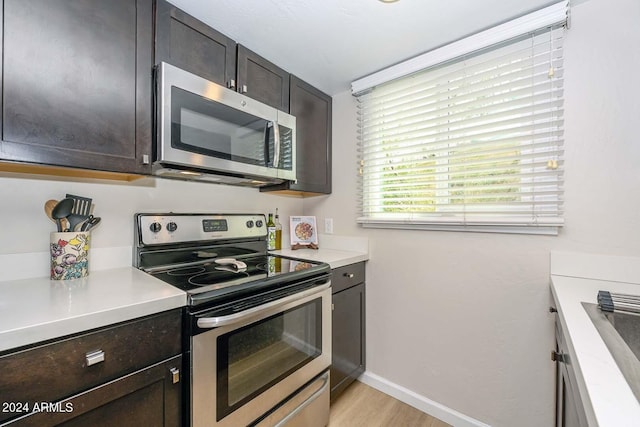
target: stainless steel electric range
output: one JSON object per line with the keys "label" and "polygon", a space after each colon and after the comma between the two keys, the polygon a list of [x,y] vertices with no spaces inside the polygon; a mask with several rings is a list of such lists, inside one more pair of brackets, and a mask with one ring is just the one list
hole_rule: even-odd
{"label": "stainless steel electric range", "polygon": [[331,311],[330,268],[327,264],[269,255],[267,249],[265,216],[260,214],[233,214],[141,213],[135,215],[134,244],[134,266],[170,284],[186,291],[188,298],[184,321],[185,359],[191,376],[186,392],[188,423],[193,426],[242,426],[251,425],[324,426],[328,424],[329,410],[329,368],[331,361]]}

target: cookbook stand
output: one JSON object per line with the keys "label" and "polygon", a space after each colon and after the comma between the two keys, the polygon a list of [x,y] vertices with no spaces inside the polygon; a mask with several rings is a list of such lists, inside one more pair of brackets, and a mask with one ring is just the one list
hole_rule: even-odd
{"label": "cookbook stand", "polygon": [[291,246],[291,250],[306,249],[315,249],[315,250],[319,249],[318,245],[313,243],[308,243],[310,244],[294,244]]}

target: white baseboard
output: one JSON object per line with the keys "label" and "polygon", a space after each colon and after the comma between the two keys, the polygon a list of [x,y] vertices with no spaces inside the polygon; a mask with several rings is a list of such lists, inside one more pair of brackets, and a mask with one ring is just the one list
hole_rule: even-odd
{"label": "white baseboard", "polygon": [[387,380],[375,374],[366,371],[357,379],[360,381],[413,407],[455,427],[490,427],[489,425],[472,418],[418,394],[408,389]]}

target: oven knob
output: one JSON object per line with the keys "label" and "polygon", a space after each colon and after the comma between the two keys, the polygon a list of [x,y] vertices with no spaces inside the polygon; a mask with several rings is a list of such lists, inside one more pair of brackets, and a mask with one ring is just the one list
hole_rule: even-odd
{"label": "oven knob", "polygon": [[177,224],[174,222],[169,222],[167,225],[167,229],[169,232],[173,232],[177,230]]}
{"label": "oven knob", "polygon": [[261,220],[257,220],[255,224],[256,224],[256,227],[261,228],[263,225],[263,221]]}
{"label": "oven knob", "polygon": [[254,226],[254,222],[252,220],[248,220],[246,223],[247,228],[252,228]]}
{"label": "oven knob", "polygon": [[157,222],[153,222],[150,226],[150,230],[154,233],[156,233],[160,232],[162,228],[161,224]]}

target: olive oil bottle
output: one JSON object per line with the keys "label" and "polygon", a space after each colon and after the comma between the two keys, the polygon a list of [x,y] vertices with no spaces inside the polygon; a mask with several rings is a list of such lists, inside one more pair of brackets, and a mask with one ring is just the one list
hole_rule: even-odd
{"label": "olive oil bottle", "polygon": [[282,225],[280,222],[279,217],[278,210],[276,207],[275,220],[275,249],[278,250],[282,249]]}
{"label": "olive oil bottle", "polygon": [[276,248],[276,226],[274,222],[273,216],[272,212],[268,214],[267,228],[267,232],[268,250],[275,250]]}

